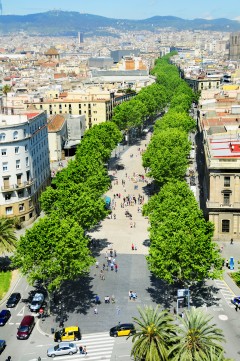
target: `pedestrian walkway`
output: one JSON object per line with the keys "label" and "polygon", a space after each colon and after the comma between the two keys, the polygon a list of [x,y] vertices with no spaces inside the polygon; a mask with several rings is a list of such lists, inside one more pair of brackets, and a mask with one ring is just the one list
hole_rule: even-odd
{"label": "pedestrian walkway", "polygon": [[[112,188],[108,191],[106,195],[111,198],[112,211],[112,215],[101,222],[101,226],[97,231],[90,233],[91,237],[99,240],[103,240],[120,254],[128,254],[132,253],[132,245],[134,245],[134,254],[148,254],[149,236],[148,231],[149,223],[147,217],[142,216],[142,206],[147,202],[149,197],[146,190],[150,182],[142,165],[142,154],[146,148],[151,136],[149,133],[146,138],[140,141],[137,145],[133,145],[116,159],[116,168],[109,171],[109,175],[112,181]],[[102,253],[106,253],[107,247],[101,250]],[[122,164],[122,168],[117,166]]]}

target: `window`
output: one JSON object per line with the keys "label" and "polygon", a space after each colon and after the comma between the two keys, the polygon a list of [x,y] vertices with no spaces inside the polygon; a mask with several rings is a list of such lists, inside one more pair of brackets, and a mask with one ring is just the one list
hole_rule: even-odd
{"label": "window", "polygon": [[2,165],[2,170],[4,171],[8,171],[8,162],[3,162]]}
{"label": "window", "polygon": [[8,215],[13,214],[13,208],[11,207],[6,207],[5,210],[6,215]]}
{"label": "window", "polygon": [[25,152],[29,151],[28,150],[28,145],[26,143],[25,148]]}
{"label": "window", "polygon": [[15,154],[19,154],[19,147],[15,147]]}
{"label": "window", "polygon": [[25,216],[21,216],[20,218],[20,222],[24,222],[25,220]]}
{"label": "window", "polygon": [[29,159],[30,158],[26,157],[26,167],[30,166],[29,165]]}
{"label": "window", "polygon": [[230,187],[230,177],[226,176],[228,177],[224,177],[224,187]]}
{"label": "window", "polygon": [[230,231],[230,220],[222,220],[222,233],[229,233]]}
{"label": "window", "polygon": [[20,204],[19,205],[19,212],[25,211],[24,210],[24,203]]}
{"label": "window", "polygon": [[228,193],[224,193],[223,196],[223,204],[225,205],[229,205],[230,203],[230,194]]}
{"label": "window", "polygon": [[0,142],[3,141],[5,141],[6,137],[6,134],[5,133],[1,133],[0,136]]}
{"label": "window", "polygon": [[26,138],[27,134],[26,129],[24,129],[24,138]]}
{"label": "window", "polygon": [[13,139],[16,140],[18,139],[18,131],[14,131],[13,135]]}
{"label": "window", "polygon": [[20,169],[21,167],[20,160],[16,160],[16,169]]}
{"label": "window", "polygon": [[29,208],[33,207],[32,206],[32,200],[29,200]]}
{"label": "window", "polygon": [[5,199],[6,201],[11,199],[11,193],[6,193],[5,195]]}
{"label": "window", "polygon": [[8,155],[7,154],[7,149],[2,149],[1,151],[1,155],[4,156]]}
{"label": "window", "polygon": [[19,191],[18,192],[18,198],[23,198],[24,196],[24,192],[25,191],[21,190]]}

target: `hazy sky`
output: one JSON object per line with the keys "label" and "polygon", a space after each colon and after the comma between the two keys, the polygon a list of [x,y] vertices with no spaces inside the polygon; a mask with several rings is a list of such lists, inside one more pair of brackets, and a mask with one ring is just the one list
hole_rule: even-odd
{"label": "hazy sky", "polygon": [[136,19],[143,19],[157,15],[162,16],[172,15],[186,19],[203,18],[209,19],[218,18],[240,19],[240,0],[116,0],[43,0],[39,1],[35,0],[0,0],[2,3],[3,15],[12,14],[28,14],[46,11],[56,9],[86,13],[115,18]]}

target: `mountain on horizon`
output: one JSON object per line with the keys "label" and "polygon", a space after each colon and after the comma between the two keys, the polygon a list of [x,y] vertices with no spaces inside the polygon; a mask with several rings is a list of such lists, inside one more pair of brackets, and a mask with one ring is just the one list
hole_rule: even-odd
{"label": "mountain on horizon", "polygon": [[155,31],[156,29],[169,28],[177,30],[198,30],[221,31],[231,32],[240,31],[240,22],[236,20],[232,20],[223,18],[210,20],[198,18],[192,20],[188,20],[172,16],[155,16],[141,20],[117,19],[109,18],[101,16],[89,14],[84,14],[71,11],[52,10],[47,12],[25,15],[0,15],[0,35],[15,33],[21,31],[27,32],[31,35],[38,35],[61,36],[74,35],[78,32],[84,32],[90,36],[100,34],[112,35],[108,28],[114,28],[120,31],[124,31],[128,30],[133,31],[144,30]]}

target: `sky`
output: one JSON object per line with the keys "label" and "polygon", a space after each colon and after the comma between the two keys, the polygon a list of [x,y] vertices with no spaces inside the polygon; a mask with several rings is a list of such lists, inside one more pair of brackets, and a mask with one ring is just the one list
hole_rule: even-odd
{"label": "sky", "polygon": [[85,13],[104,16],[109,18],[128,19],[145,19],[154,16],[176,16],[185,19],[203,18],[207,19],[226,18],[240,21],[240,0],[116,0],[43,0],[39,1],[33,0],[0,0],[2,4],[2,11],[3,15],[19,15],[43,12],[56,9],[66,11],[76,11],[81,13]]}

